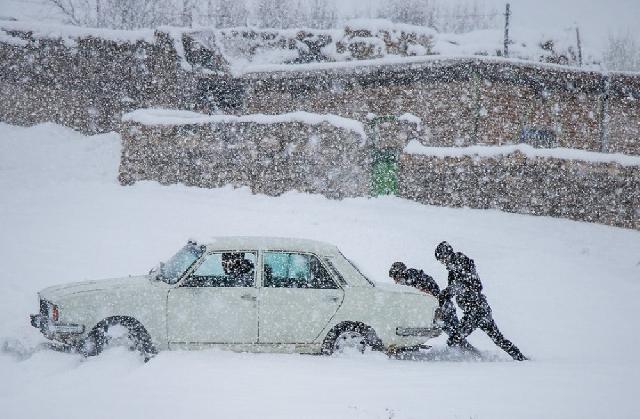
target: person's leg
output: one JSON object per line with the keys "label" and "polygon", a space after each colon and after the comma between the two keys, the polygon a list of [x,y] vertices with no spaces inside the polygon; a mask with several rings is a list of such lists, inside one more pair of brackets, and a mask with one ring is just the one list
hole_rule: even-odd
{"label": "person's leg", "polygon": [[454,304],[449,300],[448,300],[443,303],[441,309],[443,325],[443,331],[449,336],[453,335],[459,326],[459,322]]}
{"label": "person's leg", "polygon": [[[450,337],[454,335],[460,326],[460,322],[458,319],[456,311],[454,304],[450,301],[446,301],[441,308],[442,312],[443,327],[443,331]],[[479,351],[465,339],[464,339],[459,343],[459,347],[465,350],[470,352],[479,353]],[[448,341],[448,345],[452,346],[453,343]]]}
{"label": "person's leg", "polygon": [[495,323],[490,314],[483,319],[478,326],[482,330],[492,339],[495,344],[511,356],[515,360],[521,361],[527,359],[513,343],[504,337]]}
{"label": "person's leg", "polygon": [[457,346],[462,347],[463,343],[466,339],[473,331],[477,326],[477,319],[474,312],[466,312],[460,321],[459,326],[449,337],[447,341],[447,345],[452,346]]}

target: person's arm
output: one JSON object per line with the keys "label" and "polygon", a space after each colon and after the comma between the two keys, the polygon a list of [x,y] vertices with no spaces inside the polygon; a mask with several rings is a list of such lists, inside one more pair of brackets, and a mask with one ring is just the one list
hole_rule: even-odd
{"label": "person's arm", "polygon": [[440,289],[436,281],[429,275],[425,273],[421,269],[420,274],[421,284],[425,291],[436,297],[438,297],[440,293]]}
{"label": "person's arm", "polygon": [[453,295],[452,291],[450,287],[447,287],[440,291],[440,292],[438,296],[438,301],[441,308],[443,306],[445,302],[449,301],[452,297]]}

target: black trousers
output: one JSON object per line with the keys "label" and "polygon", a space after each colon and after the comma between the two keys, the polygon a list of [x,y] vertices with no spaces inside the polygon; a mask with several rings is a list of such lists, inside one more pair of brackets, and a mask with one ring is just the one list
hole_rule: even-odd
{"label": "black trousers", "polygon": [[[446,300],[441,307],[443,326],[442,330],[451,338],[456,332],[460,327],[460,322],[457,316],[456,310],[455,306],[451,300]],[[460,347],[463,349],[474,352],[480,352],[467,341],[464,337],[459,344],[455,345]],[[449,346],[454,346],[447,341]]]}
{"label": "black trousers", "polygon": [[478,327],[492,339],[495,344],[506,352],[515,360],[525,360],[526,358],[514,344],[503,336],[492,317],[490,308],[488,305],[485,307],[472,307],[465,310],[457,328],[449,337],[447,344],[451,346],[458,346],[463,347],[467,337]]}

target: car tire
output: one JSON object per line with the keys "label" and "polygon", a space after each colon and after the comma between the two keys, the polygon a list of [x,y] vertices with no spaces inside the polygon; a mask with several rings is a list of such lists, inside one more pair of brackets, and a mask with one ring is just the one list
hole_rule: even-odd
{"label": "car tire", "polygon": [[338,325],[331,330],[324,339],[321,350],[322,354],[326,355],[330,355],[337,352],[341,352],[350,348],[362,353],[367,349],[376,350],[382,350],[383,346],[381,341],[373,329],[365,324],[358,322],[346,322]]}
{"label": "car tire", "polygon": [[144,327],[134,319],[126,317],[113,317],[103,320],[94,327],[82,344],[81,351],[85,356],[97,356],[109,347],[124,346],[130,350],[139,352],[143,357],[145,362],[151,359],[157,352],[152,344],[150,336]]}

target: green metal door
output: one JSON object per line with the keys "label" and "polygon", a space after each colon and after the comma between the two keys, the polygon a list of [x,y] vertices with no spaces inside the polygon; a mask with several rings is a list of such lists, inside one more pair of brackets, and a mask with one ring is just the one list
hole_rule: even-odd
{"label": "green metal door", "polygon": [[396,195],[398,184],[397,173],[398,165],[397,158],[397,154],[395,150],[387,149],[382,149],[373,151],[373,163],[371,181],[372,179],[371,192],[372,196],[387,195]]}

